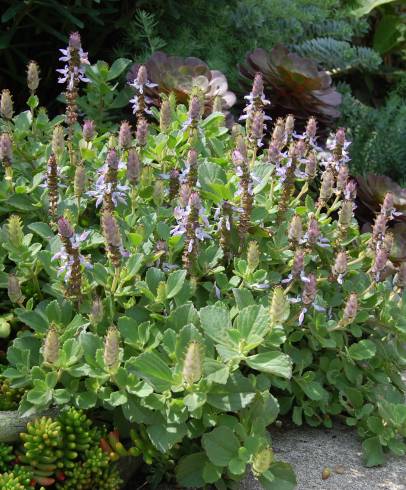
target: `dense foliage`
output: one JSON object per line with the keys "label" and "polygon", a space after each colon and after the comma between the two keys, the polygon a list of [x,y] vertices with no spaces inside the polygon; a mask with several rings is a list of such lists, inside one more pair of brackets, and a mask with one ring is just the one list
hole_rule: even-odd
{"label": "dense foliage", "polygon": [[[8,315],[2,337],[7,356],[4,374],[13,389],[25,390],[18,407],[21,414],[35,414],[51,406],[105,411],[132,447],[123,453],[137,455],[153,467],[151,485],[162,477],[175,478],[182,487],[201,487],[212,483],[219,489],[232,488],[251,467],[262,486],[271,490],[295,488],[295,477],[289,465],[276,459],[267,427],[281,415],[290,415],[296,424],[332,426],[334,416],[342,416],[350,426],[356,426],[362,439],[366,465],[382,464],[387,451],[404,455],[406,430],[405,388],[399,373],[405,364],[406,316],[406,267],[389,261],[393,238],[387,229],[396,212],[392,193],[387,194],[370,233],[362,234],[353,215],[356,187],[348,173],[348,142],[341,127],[323,148],[318,147],[316,119],[310,118],[303,133],[297,133],[293,116],[270,122],[263,111],[267,105],[261,74],[257,74],[244,111],[245,127],[237,124],[230,132],[224,125],[224,114],[216,110],[204,117],[203,95],[196,90],[185,107],[169,95],[158,110],[150,106],[144,90],[152,85],[142,65],[131,85],[136,130],[125,120],[118,128],[106,121],[102,131],[91,119],[79,124],[77,103],[82,83],[96,94],[104,82],[94,76],[78,33],[73,33],[60,59],[66,64],[58,73],[65,88],[66,113],[50,120],[37,98],[38,78],[35,66],[30,66],[28,110],[14,116],[10,93],[2,92],[0,154],[3,176],[0,185],[1,244],[0,265],[1,309]],[[39,419],[33,426],[37,438],[56,421]],[[122,449],[115,437],[105,443]],[[88,474],[72,468],[75,479]],[[105,92],[118,95],[118,87]],[[57,488],[73,488],[61,482]]]}

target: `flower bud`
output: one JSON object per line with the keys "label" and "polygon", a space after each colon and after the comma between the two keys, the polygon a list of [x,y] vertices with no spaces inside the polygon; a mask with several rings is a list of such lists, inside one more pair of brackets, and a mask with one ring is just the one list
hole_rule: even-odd
{"label": "flower bud", "polygon": [[93,301],[91,309],[90,318],[91,322],[93,325],[97,325],[103,320],[104,316],[104,309],[102,301],[100,297],[96,297]]}
{"label": "flower bud", "polygon": [[315,178],[317,170],[317,154],[313,151],[311,151],[308,155],[306,160],[305,171],[306,176],[308,180],[311,180]]}
{"label": "flower bud", "polygon": [[316,276],[312,273],[308,275],[308,282],[305,283],[302,295],[302,301],[304,305],[309,305],[313,303],[315,299],[317,290],[317,283]]}
{"label": "flower bud", "polygon": [[239,154],[244,161],[247,160],[248,154],[247,148],[244,137],[241,135],[239,135],[236,140],[236,149]]}
{"label": "flower bud", "polygon": [[343,192],[346,188],[347,183],[349,176],[349,170],[347,164],[342,164],[344,165],[341,165],[338,172],[336,186],[338,191]]}
{"label": "flower bud", "polygon": [[271,447],[266,447],[268,448],[263,449],[256,454],[253,460],[252,468],[254,475],[259,476],[266,472],[270,467],[274,459],[274,455],[273,451]]}
{"label": "flower bud", "polygon": [[339,225],[343,228],[347,228],[351,223],[352,218],[353,214],[353,202],[350,200],[344,200],[341,207],[339,214]]}
{"label": "flower bud", "polygon": [[393,193],[389,192],[385,194],[385,196],[381,209],[381,214],[383,214],[386,218],[390,218],[394,209],[394,198]]}
{"label": "flower bud", "polygon": [[179,189],[179,177],[180,173],[178,169],[174,168],[175,169],[171,169],[169,176],[169,196],[170,200],[174,199],[178,193]]}
{"label": "flower bud", "polygon": [[104,343],[104,351],[103,358],[105,366],[109,371],[117,368],[120,360],[119,358],[120,350],[120,336],[119,332],[116,327],[112,324],[107,331]]}
{"label": "flower bud", "polygon": [[202,207],[200,197],[198,193],[199,192],[191,192],[189,200],[189,204],[190,208],[196,209],[198,210]]}
{"label": "flower bud", "polygon": [[357,314],[358,308],[358,301],[357,294],[355,293],[351,293],[346,303],[343,314],[343,321],[347,324],[352,323],[354,320]]}
{"label": "flower bud", "polygon": [[108,212],[104,212],[102,215],[102,226],[105,236],[106,240],[108,244],[114,247],[121,247],[122,243],[121,238],[120,231],[119,227],[115,218],[112,214]]}
{"label": "flower bud", "polygon": [[303,236],[303,227],[301,217],[298,215],[296,213],[293,217],[289,227],[288,234],[288,236],[289,240],[297,244],[300,243]]}
{"label": "flower bud", "polygon": [[84,166],[82,165],[78,165],[75,170],[74,181],[74,193],[77,198],[81,197],[84,191],[86,183],[86,171]]}
{"label": "flower bud", "polygon": [[305,132],[308,139],[312,140],[315,138],[317,131],[317,123],[316,119],[312,116],[313,117],[310,117],[307,123]]}
{"label": "flower bud", "polygon": [[384,214],[378,214],[375,219],[375,220],[372,231],[372,238],[374,242],[377,242],[383,240],[381,239],[385,236],[386,230],[386,226],[387,220]]}
{"label": "flower bud", "polygon": [[322,177],[322,178],[319,198],[321,203],[324,203],[328,201],[331,197],[333,193],[334,182],[335,180],[333,171],[329,169],[323,172]]}
{"label": "flower bud", "polygon": [[85,120],[83,124],[82,130],[82,134],[85,141],[89,142],[94,138],[95,134],[95,124],[93,120]]}
{"label": "flower bud", "polygon": [[271,144],[279,149],[283,146],[285,138],[285,126],[284,121],[282,118],[278,118],[274,127],[271,140]]}
{"label": "flower bud", "polygon": [[161,132],[164,132],[168,131],[171,125],[172,119],[172,112],[170,104],[168,100],[164,100],[161,105],[160,114],[160,128]]}
{"label": "flower bud", "polygon": [[268,152],[267,161],[274,164],[280,164],[281,158],[282,156],[280,150],[275,146],[274,146],[271,142],[268,149]]}
{"label": "flower bud", "polygon": [[21,218],[16,215],[11,215],[8,220],[7,227],[7,233],[8,239],[14,247],[19,247],[23,244],[24,235]]}
{"label": "flower bud", "polygon": [[378,273],[382,271],[385,267],[387,263],[388,259],[388,252],[385,250],[381,248],[376,253],[374,263],[372,268],[372,272],[374,273]]}
{"label": "flower bud", "polygon": [[179,200],[181,207],[185,208],[188,205],[191,194],[191,190],[189,186],[186,184],[182,184],[180,188],[179,195]]}
{"label": "flower bud", "polygon": [[116,170],[118,170],[119,166],[119,157],[117,152],[114,148],[110,148],[107,153],[106,160],[106,162],[109,168]]}
{"label": "flower bud", "polygon": [[131,127],[128,121],[123,121],[120,126],[118,141],[119,146],[123,149],[128,149],[131,145],[131,138],[132,140],[131,131]]}
{"label": "flower bud", "polygon": [[12,142],[8,133],[2,133],[0,136],[0,160],[8,164],[11,164],[12,156]]}
{"label": "flower bud", "polygon": [[127,177],[129,181],[132,185],[136,185],[139,179],[140,173],[140,166],[141,168],[139,156],[137,151],[135,148],[131,148],[128,152],[127,167]]}
{"label": "flower bud", "polygon": [[319,225],[317,220],[313,214],[311,214],[309,218],[308,226],[307,231],[307,239],[309,244],[311,245],[315,245],[320,235],[320,230]]}
{"label": "flower bud", "polygon": [[72,32],[69,37],[69,47],[75,50],[78,50],[78,52],[81,48],[81,38],[79,32]]}
{"label": "flower bud", "polygon": [[264,128],[264,115],[263,111],[257,111],[253,114],[252,118],[251,131],[251,136],[252,140],[256,141],[259,147],[260,145],[261,147],[261,141],[263,136]]}
{"label": "flower bud", "polygon": [[74,234],[74,231],[71,225],[68,220],[64,217],[60,217],[58,220],[58,230],[60,235],[65,238],[72,238]]}
{"label": "flower bud", "polygon": [[290,310],[289,303],[282,287],[278,286],[274,288],[272,295],[269,313],[270,315],[270,322],[271,326],[283,324],[289,318],[289,314]]}
{"label": "flower bud", "polygon": [[295,121],[294,116],[291,114],[290,114],[286,117],[285,124],[285,132],[288,138],[289,138],[292,133],[293,133]]}
{"label": "flower bud", "polygon": [[22,293],[19,281],[17,277],[13,274],[8,274],[8,296],[11,302],[14,303],[18,304],[22,304],[24,297]]}
{"label": "flower bud", "polygon": [[64,151],[64,130],[62,126],[58,125],[54,127],[54,128],[52,136],[52,144],[51,142],[52,151],[54,154],[59,155]]}
{"label": "flower bud", "polygon": [[247,262],[248,268],[250,272],[254,272],[258,266],[260,261],[260,256],[258,243],[254,241],[250,241],[248,245],[247,256]]}
{"label": "flower bud", "polygon": [[147,69],[145,65],[140,65],[137,75],[137,81],[138,85],[143,87],[148,81],[148,74]]}
{"label": "flower bud", "polygon": [[306,145],[304,141],[302,140],[298,140],[294,146],[294,157],[297,159],[299,159],[303,157],[305,153],[306,149]]}
{"label": "flower bud", "polygon": [[347,264],[348,264],[346,252],[343,251],[338,253],[336,257],[335,262],[332,268],[332,271],[335,276],[344,275],[347,271]]}
{"label": "flower bud", "polygon": [[304,252],[301,250],[297,250],[294,257],[292,267],[291,273],[293,278],[299,277],[301,274],[304,268]]}
{"label": "flower bud", "polygon": [[7,120],[11,120],[14,112],[13,105],[12,97],[10,91],[7,89],[3,89],[1,94],[0,101],[0,113],[3,118]]}
{"label": "flower bud", "polygon": [[263,94],[264,87],[263,83],[262,74],[258,71],[255,75],[253,84],[252,89],[252,97],[255,98],[260,98]]}
{"label": "flower bud", "polygon": [[38,64],[34,61],[30,61],[27,66],[27,85],[31,92],[32,93],[34,93],[37,89],[39,85],[39,68]]}
{"label": "flower bud", "polygon": [[186,352],[183,365],[182,375],[183,379],[186,384],[191,385],[200,380],[202,376],[203,366],[203,362],[201,348],[200,344],[196,341],[191,341],[188,346]]}
{"label": "flower bud", "polygon": [[388,255],[390,255],[394,242],[394,238],[393,233],[389,232],[387,232],[384,237],[383,241],[381,245],[382,248],[387,251]]}
{"label": "flower bud", "polygon": [[140,146],[145,146],[147,142],[148,130],[148,122],[143,118],[139,118],[136,133],[136,137],[137,141]]}
{"label": "flower bud", "polygon": [[44,363],[52,365],[56,363],[59,357],[59,338],[57,330],[55,325],[51,324],[46,335],[43,346],[43,355]]}
{"label": "flower bud", "polygon": [[201,104],[198,96],[192,96],[189,107],[189,118],[191,121],[196,123],[200,118],[201,108]]}

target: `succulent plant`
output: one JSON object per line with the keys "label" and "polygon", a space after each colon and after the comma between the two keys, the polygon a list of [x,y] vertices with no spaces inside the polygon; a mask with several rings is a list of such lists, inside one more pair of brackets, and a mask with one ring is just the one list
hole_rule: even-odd
{"label": "succulent plant", "polygon": [[15,458],[14,451],[12,446],[4,443],[0,443],[0,474],[3,473],[7,472],[9,468],[10,462],[14,460]]}
{"label": "succulent plant", "polygon": [[66,480],[56,484],[56,489],[73,490],[91,490],[96,488],[99,490],[119,490],[122,484],[122,480],[116,468],[112,466],[109,457],[103,452],[101,448],[96,446],[85,451],[83,455],[83,462],[77,464],[73,467],[65,472]]}
{"label": "succulent plant", "polygon": [[295,53],[291,53],[287,48],[281,45],[277,45],[270,51],[258,47],[253,51],[247,54],[245,63],[239,65],[243,87],[249,88],[257,72],[262,73],[265,97],[272,102],[265,109],[266,113],[274,118],[293,114],[298,121],[298,127],[302,128],[310,116],[316,117],[320,125],[329,126],[340,115],[339,106],[341,102],[341,95],[334,89],[330,75],[318,69],[317,64],[311,60],[302,57]]}
{"label": "succulent plant", "polygon": [[[236,97],[234,93],[228,90],[227,78],[220,72],[216,70],[211,70],[204,61],[194,57],[190,57],[184,58],[176,56],[170,56],[163,52],[158,51],[153,54],[145,63],[150,81],[158,86],[145,89],[146,95],[151,98],[154,105],[159,107],[161,103],[159,94],[166,94],[175,93],[177,102],[186,105],[194,87],[198,87],[204,93],[205,109],[206,114],[211,112],[214,101],[217,96],[221,97],[223,110],[225,111],[231,108],[236,102]],[[131,68],[127,76],[128,81],[131,82],[136,78],[140,64],[134,64]]]}
{"label": "succulent plant", "polygon": [[3,490],[24,490],[32,487],[30,478],[24,477],[20,474],[16,474],[13,472],[7,472],[0,474],[0,488]]}
{"label": "succulent plant", "polygon": [[14,388],[10,386],[10,381],[0,375],[0,411],[15,410],[18,406],[19,402],[24,394],[24,390],[20,388]]}

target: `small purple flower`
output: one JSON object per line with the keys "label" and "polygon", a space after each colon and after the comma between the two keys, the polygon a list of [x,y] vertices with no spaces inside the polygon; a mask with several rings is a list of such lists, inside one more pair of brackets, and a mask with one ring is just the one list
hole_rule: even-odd
{"label": "small purple flower", "polygon": [[[67,83],[67,88],[70,92],[74,87],[76,79],[86,83],[91,82],[85,75],[85,67],[90,64],[88,58],[88,53],[83,51],[80,41],[80,37],[78,33],[72,33],[69,39],[69,46],[65,49],[60,49],[62,56],[58,59],[66,63],[64,68],[55,70],[63,76],[58,78],[58,83]],[[78,61],[77,59],[78,64],[71,63],[76,54]]]}

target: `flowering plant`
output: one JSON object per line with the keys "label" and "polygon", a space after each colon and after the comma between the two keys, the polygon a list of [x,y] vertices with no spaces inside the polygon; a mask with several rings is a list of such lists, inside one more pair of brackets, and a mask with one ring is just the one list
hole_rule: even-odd
{"label": "flowering plant", "polygon": [[[396,210],[391,194],[387,195],[370,234],[361,234],[354,216],[356,186],[348,175],[348,145],[343,128],[338,130],[325,150],[317,145],[317,121],[311,117],[303,134],[296,134],[292,116],[271,123],[265,116],[262,78],[258,74],[248,101],[245,126],[224,127],[224,115],[217,111],[204,118],[199,94],[191,96],[189,108],[168,102],[148,120],[138,92],[136,131],[132,120],[101,134],[86,120],[83,128],[70,117],[75,100],[68,101],[67,132],[57,136],[62,118],[49,121],[43,111],[35,108],[1,122],[7,139],[3,172],[11,178],[0,182],[0,211],[3,222],[0,255],[0,285],[8,292],[1,299],[10,312],[11,335],[4,374],[12,387],[26,390],[18,407],[22,414],[34,414],[51,406],[109,410],[133,446],[133,451],[154,467],[154,478],[165,475],[185,487],[233,488],[250,467],[264,489],[295,488],[295,478],[290,466],[274,457],[268,426],[287,413],[296,424],[332,426],[332,417],[343,416],[348,424],[359,428],[367,465],[382,464],[385,452],[405,453],[406,409],[403,404],[404,386],[398,371],[405,365],[406,311],[405,300],[406,268],[388,260],[393,239],[387,228]],[[45,188],[39,186],[46,176],[49,158],[55,168]]]}

